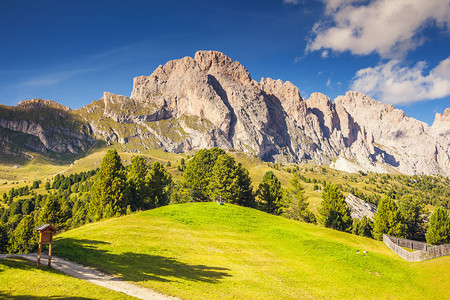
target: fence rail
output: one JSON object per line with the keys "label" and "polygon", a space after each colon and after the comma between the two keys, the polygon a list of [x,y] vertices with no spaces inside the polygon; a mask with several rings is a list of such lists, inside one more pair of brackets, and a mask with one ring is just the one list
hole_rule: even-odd
{"label": "fence rail", "polygon": [[[415,262],[427,260],[435,258],[442,256],[450,255],[450,244],[441,245],[437,246],[429,246],[425,243],[417,241],[400,238],[383,234],[383,242],[395,253],[404,259],[411,262]],[[412,249],[417,251],[410,252],[402,248],[403,247]]]}

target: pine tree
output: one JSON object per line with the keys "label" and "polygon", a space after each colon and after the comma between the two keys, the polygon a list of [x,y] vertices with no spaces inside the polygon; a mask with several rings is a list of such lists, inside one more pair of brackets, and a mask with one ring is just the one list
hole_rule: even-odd
{"label": "pine tree", "polygon": [[394,200],[386,196],[380,200],[377,211],[374,218],[374,226],[373,235],[375,239],[381,240],[383,235],[386,234],[398,237],[406,237],[407,229],[404,219],[399,210]]}
{"label": "pine tree", "polygon": [[351,229],[353,220],[350,215],[350,210],[347,205],[344,197],[342,193],[336,185],[331,184],[327,184],[324,188],[322,194],[322,200],[321,206],[319,209],[321,223],[326,227],[342,231],[347,231],[348,233]]}
{"label": "pine tree", "polygon": [[144,208],[151,208],[158,207],[169,204],[172,181],[171,175],[167,173],[163,165],[157,162],[154,162],[147,176],[147,180],[150,191],[150,201],[144,205]]}
{"label": "pine tree", "polygon": [[8,242],[9,244],[8,238],[6,226],[1,222],[0,223],[0,253],[6,253],[8,248]]}
{"label": "pine tree", "polygon": [[296,173],[290,181],[292,187],[286,190],[284,196],[284,200],[283,215],[290,219],[299,220],[310,223],[316,223],[316,219],[314,215],[308,208],[309,202],[308,204],[307,199],[304,193],[304,189],[300,182],[299,176]]}
{"label": "pine tree", "polygon": [[281,183],[272,171],[267,171],[264,175],[262,180],[258,188],[257,194],[261,204],[266,212],[273,214],[280,214],[282,205],[282,197],[283,193],[281,187]]}
{"label": "pine tree", "polygon": [[113,149],[108,151],[104,157],[99,171],[91,191],[91,196],[90,209],[91,219],[95,221],[105,217],[109,217],[117,215],[125,214],[127,206],[129,205],[130,199],[130,193],[122,163],[120,157],[115,149]]}
{"label": "pine tree", "polygon": [[31,216],[27,216],[22,219],[16,228],[13,232],[10,240],[9,253],[27,253],[31,251],[37,244],[38,238],[34,226],[33,218]]}
{"label": "pine tree", "polygon": [[60,228],[64,227],[64,221],[63,215],[61,210],[61,206],[58,199],[56,195],[52,195],[50,196],[49,196],[39,215],[39,223],[42,224],[51,224],[58,228]]}
{"label": "pine tree", "polygon": [[129,184],[131,193],[131,207],[133,211],[140,209],[146,209],[145,204],[146,202],[150,202],[151,192],[148,182],[147,183],[148,167],[144,158],[140,156],[135,156],[137,157],[133,157],[129,171],[127,175],[127,180]]}
{"label": "pine tree", "polygon": [[209,149],[205,149],[199,150],[189,162],[186,167],[184,174],[185,182],[195,191],[194,196],[195,200],[200,201],[209,201],[208,190],[209,182],[211,178],[212,174],[212,170],[217,159],[221,154],[225,154],[224,150],[217,148],[213,148]]}
{"label": "pine tree", "polygon": [[438,245],[448,243],[450,243],[450,218],[447,210],[443,206],[438,206],[435,210],[431,216],[429,225],[427,233],[425,234],[427,243],[434,245]]}
{"label": "pine tree", "polygon": [[208,195],[211,200],[220,200],[226,203],[237,203],[239,199],[238,190],[238,184],[235,172],[236,166],[234,159],[230,156],[226,154],[221,154],[217,159],[214,165],[208,187]]}
{"label": "pine tree", "polygon": [[417,198],[414,198],[410,196],[404,196],[399,202],[399,208],[401,213],[405,220],[407,227],[407,237],[411,239],[420,240],[424,240],[425,236],[425,222],[427,217],[427,213],[425,209],[425,204]]}
{"label": "pine tree", "polygon": [[192,189],[190,189],[184,181],[178,181],[177,179],[176,183],[172,184],[170,198],[170,203],[183,203],[192,202],[194,201],[192,193]]}
{"label": "pine tree", "polygon": [[234,173],[235,175],[235,183],[236,181],[235,187],[237,188],[237,192],[234,193],[237,195],[237,201],[235,204],[248,207],[255,207],[255,198],[252,187],[252,182],[247,169],[243,167],[240,162],[235,169]]}
{"label": "pine tree", "polygon": [[370,219],[366,216],[364,216],[361,220],[357,219],[353,219],[352,233],[356,235],[372,238],[373,237],[372,233],[374,225],[372,220]]}

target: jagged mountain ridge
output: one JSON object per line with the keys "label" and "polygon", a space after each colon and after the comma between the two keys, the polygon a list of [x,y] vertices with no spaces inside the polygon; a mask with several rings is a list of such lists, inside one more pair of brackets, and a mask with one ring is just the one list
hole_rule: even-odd
{"label": "jagged mountain ridge", "polygon": [[[103,98],[75,111],[58,106],[58,111],[67,113],[77,125],[70,131],[63,125],[64,139],[59,139],[57,143],[71,147],[49,148],[48,131],[44,129],[39,133],[18,128],[4,113],[0,113],[0,126],[40,138],[45,148],[54,151],[80,152],[92,145],[94,139],[123,144],[130,151],[146,148],[162,148],[171,152],[180,152],[216,146],[226,149],[235,149],[268,160],[333,164],[336,168],[347,169],[352,166],[357,169],[382,172],[395,170],[407,174],[441,174],[450,177],[450,108],[442,114],[437,114],[435,123],[431,127],[406,115],[391,105],[384,104],[358,92],[348,92],[333,101],[321,93],[313,93],[307,101],[302,98],[297,87],[288,82],[263,77],[259,83],[252,79],[247,69],[238,62],[217,51],[198,51],[194,58],[188,57],[170,61],[160,66],[149,76],[141,76],[134,79],[132,92],[130,97],[105,93]],[[31,100],[48,106],[57,105],[38,100]],[[9,110],[13,108],[1,107],[0,110]]]}

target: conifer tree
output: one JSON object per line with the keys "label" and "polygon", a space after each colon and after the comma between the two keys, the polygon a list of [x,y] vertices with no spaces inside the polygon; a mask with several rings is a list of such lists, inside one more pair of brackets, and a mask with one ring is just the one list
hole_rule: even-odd
{"label": "conifer tree", "polygon": [[255,207],[255,198],[252,187],[252,182],[247,169],[243,167],[240,162],[236,167],[234,173],[237,191],[235,193],[237,196],[237,201],[235,204],[248,207]]}
{"label": "conifer tree", "polygon": [[199,150],[189,162],[184,173],[184,177],[187,185],[194,189],[194,197],[198,201],[209,201],[208,192],[208,188],[210,179],[212,175],[212,170],[217,159],[221,154],[225,154],[224,150],[217,148],[213,148],[209,149],[205,149]]}
{"label": "conifer tree", "polygon": [[350,232],[353,220],[350,215],[350,210],[347,205],[344,197],[342,193],[335,184],[327,184],[324,188],[322,194],[322,201],[320,209],[319,207],[319,212],[321,215],[320,222],[326,227],[342,231]]}
{"label": "conifer tree", "polygon": [[222,154],[218,156],[211,173],[211,176],[208,187],[208,194],[211,200],[216,200],[220,199],[226,203],[234,203],[238,202],[238,184],[235,171],[236,165],[234,159],[230,156],[226,154]]}
{"label": "conifer tree", "polygon": [[431,216],[429,225],[428,230],[426,234],[426,240],[428,244],[437,245],[443,244],[450,243],[450,218],[447,210],[443,206],[438,206],[435,210]]}
{"label": "conifer tree", "polygon": [[281,187],[281,183],[272,171],[267,171],[264,175],[262,180],[258,188],[257,194],[261,204],[266,212],[273,214],[280,214],[282,205],[282,197],[283,193]]}
{"label": "conifer tree", "polygon": [[95,221],[102,218],[120,215],[125,213],[130,200],[130,193],[126,178],[125,172],[120,157],[115,149],[112,149],[107,152],[103,159],[95,181],[91,191],[91,196],[90,209],[91,219]]}
{"label": "conifer tree", "polygon": [[194,202],[193,196],[192,193],[192,189],[190,189],[184,181],[179,181],[177,180],[173,185],[172,183],[170,198],[170,203],[181,203]]}
{"label": "conifer tree", "polygon": [[169,204],[170,199],[170,195],[172,183],[172,179],[171,175],[167,173],[163,165],[157,162],[154,162],[150,170],[146,176],[150,192],[150,202],[146,202],[144,205],[144,209],[158,207]]}
{"label": "conifer tree", "polygon": [[373,221],[366,216],[364,216],[361,220],[357,219],[353,219],[352,233],[356,235],[363,236],[371,238],[373,237],[372,233],[374,225],[373,226]]}
{"label": "conifer tree", "polygon": [[127,180],[129,184],[131,193],[131,207],[133,211],[140,209],[147,209],[151,207],[145,203],[151,202],[151,191],[148,182],[147,183],[148,167],[144,158],[140,156],[134,156],[131,161],[131,165],[127,175]]}
{"label": "conifer tree", "polygon": [[425,236],[425,223],[427,215],[425,208],[425,204],[418,199],[411,196],[406,196],[399,200],[399,208],[401,213],[405,220],[407,227],[407,238],[418,240],[424,240]]}
{"label": "conifer tree", "polygon": [[58,197],[54,195],[50,195],[52,196],[46,197],[48,198],[39,215],[39,223],[42,224],[51,224],[58,228],[60,228],[64,227],[64,219]]}
{"label": "conifer tree", "polygon": [[10,240],[9,253],[27,253],[31,251],[37,244],[37,232],[35,231],[33,219],[31,216],[25,216],[20,222],[16,228],[13,232]]}
{"label": "conifer tree", "polygon": [[0,223],[0,253],[6,253],[8,248],[8,238],[6,226],[1,222]]}
{"label": "conifer tree", "polygon": [[309,202],[308,204],[307,199],[304,193],[304,189],[300,182],[299,176],[296,173],[293,178],[290,180],[291,188],[286,190],[284,196],[284,201],[283,214],[288,218],[296,220],[301,220],[305,222],[312,223],[316,223],[316,219],[314,215],[308,208]]}
{"label": "conifer tree", "polygon": [[389,197],[385,196],[380,200],[377,211],[374,217],[374,228],[373,235],[375,239],[381,240],[383,235],[386,234],[398,237],[406,237],[407,231],[407,227],[405,223],[404,219],[399,210],[394,200]]}

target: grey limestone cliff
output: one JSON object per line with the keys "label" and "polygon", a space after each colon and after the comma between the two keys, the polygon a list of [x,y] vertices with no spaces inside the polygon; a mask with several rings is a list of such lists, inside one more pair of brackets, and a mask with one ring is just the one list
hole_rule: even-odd
{"label": "grey limestone cliff", "polygon": [[[291,83],[264,77],[258,82],[252,79],[247,69],[238,62],[217,51],[198,51],[195,56],[170,61],[160,66],[149,76],[139,76],[134,79],[132,92],[130,97],[105,93],[103,98],[73,112],[55,102],[34,101],[26,103],[27,111],[42,109],[42,105],[56,111],[61,115],[68,115],[74,126],[68,126],[68,122],[55,122],[61,125],[53,128],[35,119],[18,118],[13,122],[0,113],[0,127],[32,135],[40,140],[45,149],[56,151],[80,152],[88,148],[94,139],[123,144],[130,150],[144,148],[160,148],[173,152],[181,152],[217,146],[226,149],[233,149],[257,156],[264,160],[292,162],[311,162],[330,165],[346,170],[364,170],[382,172],[396,171],[407,174],[441,174],[450,177],[450,108],[442,114],[437,114],[435,123],[431,127],[406,115],[391,105],[384,104],[358,92],[348,92],[332,101],[329,97],[315,92],[306,100],[302,98],[298,88]],[[60,133],[65,138],[56,138]],[[16,109],[23,109],[21,103]]]}

